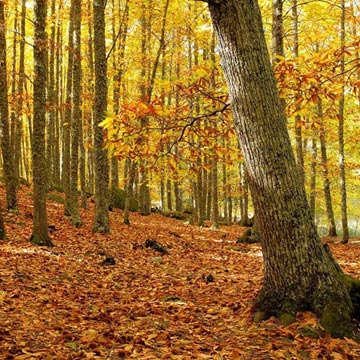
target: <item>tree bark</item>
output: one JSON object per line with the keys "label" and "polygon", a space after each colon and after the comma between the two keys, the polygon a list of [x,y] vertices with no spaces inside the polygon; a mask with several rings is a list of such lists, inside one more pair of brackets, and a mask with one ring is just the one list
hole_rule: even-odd
{"label": "tree bark", "polygon": [[316,178],[317,156],[317,140],[315,134],[313,134],[312,142],[311,161],[311,167],[310,184],[310,188],[309,205],[315,222],[316,210]]}
{"label": "tree bark", "polygon": [[0,1],[0,128],[1,148],[3,160],[3,168],[5,180],[7,210],[16,210],[17,208],[16,186],[14,168],[14,160],[10,146],[9,123],[8,91],[7,77],[6,40],[5,32],[6,30],[5,19],[4,2]]}
{"label": "tree bark", "polygon": [[212,19],[218,38],[220,55],[231,99],[235,126],[244,157],[263,251],[265,275],[262,288],[258,297],[256,319],[261,320],[273,315],[277,316],[285,322],[294,321],[296,312],[303,309],[313,310],[319,317],[324,329],[336,336],[351,336],[353,329],[351,321],[353,309],[349,286],[343,274],[327,249],[321,243],[306,198],[304,186],[293,154],[280,99],[278,93],[263,30],[260,11],[257,1],[241,0],[217,0],[208,2]]}
{"label": "tree bark", "polygon": [[[304,164],[303,146],[302,135],[302,123],[300,115],[296,113],[295,118],[295,125],[294,123],[295,130],[296,152],[296,158],[300,173],[303,176],[303,182],[305,177]],[[296,59],[299,55],[299,51],[298,16],[298,7],[297,0],[292,0],[292,20],[293,42],[293,55]],[[301,95],[298,91],[296,94],[296,99],[299,99]],[[295,111],[299,111],[299,106],[297,106]]]}
{"label": "tree bark", "polygon": [[69,200],[69,207],[72,224],[76,227],[80,227],[82,224],[79,211],[78,200],[78,180],[79,158],[79,130],[81,126],[81,119],[82,115],[81,104],[81,83],[82,79],[81,56],[81,0],[72,0],[74,3],[73,17],[74,15],[74,46],[73,71],[73,82],[72,86],[73,102],[73,108],[71,126],[71,150],[70,173]]}
{"label": "tree bark", "polygon": [[34,80],[33,85],[34,89],[33,112],[33,129],[32,150],[33,172],[33,199],[34,203],[33,230],[31,237],[31,243],[38,245],[53,246],[48,236],[47,216],[46,207],[46,176],[43,176],[46,172],[45,142],[46,94],[47,54],[46,13],[46,0],[36,0],[34,8],[34,62],[35,66],[34,71]]}
{"label": "tree bark", "polygon": [[107,151],[104,147],[104,138],[102,130],[98,125],[105,119],[107,107],[107,64],[105,40],[105,12],[106,0],[93,0],[94,26],[94,44],[95,66],[95,90],[94,113],[94,144],[95,166],[95,214],[93,226],[93,232],[105,233],[109,233],[110,229],[108,209],[109,193],[108,187],[109,183],[109,167]]}
{"label": "tree bark", "polygon": [[[17,187],[19,184],[21,172],[21,154],[23,114],[23,109],[25,86],[25,45],[26,15],[26,0],[22,0],[21,7],[20,37],[19,62],[19,80],[17,86],[18,101],[16,107],[16,119],[14,141],[14,167],[16,183]],[[23,160],[25,161],[25,157]]]}
{"label": "tree bark", "polygon": [[322,170],[325,201],[326,206],[326,210],[328,222],[328,236],[337,236],[336,226],[334,214],[333,210],[330,183],[328,168],[328,164],[326,142],[326,133],[323,115],[322,101],[319,97],[317,105],[317,112],[318,120],[320,124],[319,133],[320,146],[321,154],[321,164]]}
{"label": "tree bark", "polygon": [[62,172],[62,184],[65,195],[64,214],[71,217],[71,206],[70,183],[71,152],[71,126],[72,118],[73,98],[72,94],[73,88],[74,47],[74,2],[72,0],[70,10],[70,17],[68,35],[68,53],[67,64],[66,87],[66,95],[64,116],[63,123],[63,139]]}
{"label": "tree bark", "polygon": [[[47,118],[46,131],[46,147],[47,179],[47,186],[50,191],[55,183],[53,175],[54,175],[54,150],[55,138],[56,116],[56,103],[55,80],[55,23],[51,23],[50,29],[51,27],[49,42],[49,58],[48,63],[47,100],[49,109]],[[55,18],[55,0],[52,0],[50,8],[50,16]]]}
{"label": "tree bark", "polygon": [[[340,181],[341,203],[342,235],[342,244],[347,244],[349,240],[349,234],[347,214],[347,198],[346,183],[345,160],[345,152],[344,147],[345,143],[344,138],[344,121],[345,99],[345,90],[344,85],[342,85],[341,96],[339,103],[339,121],[338,125],[339,157],[339,169]],[[344,50],[345,44],[345,14],[346,10],[345,5],[345,0],[341,0],[341,24],[340,41],[341,49]],[[344,79],[345,67],[345,54],[343,50],[340,60],[340,73],[342,74],[342,78]],[[342,83],[344,84],[344,80]]]}

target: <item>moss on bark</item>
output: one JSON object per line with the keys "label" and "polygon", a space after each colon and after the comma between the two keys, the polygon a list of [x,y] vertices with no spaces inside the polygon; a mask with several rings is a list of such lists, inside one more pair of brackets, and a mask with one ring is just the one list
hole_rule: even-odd
{"label": "moss on bark", "polygon": [[30,241],[33,245],[44,246],[50,247],[54,247],[54,245],[51,241],[50,238],[46,238],[46,240],[45,241],[39,237],[37,236],[31,235]]}
{"label": "moss on bark", "polygon": [[335,337],[353,337],[353,327],[351,319],[351,309],[350,309],[342,303],[335,301],[333,302],[329,302],[319,317],[320,317],[320,324],[324,327],[325,331]]}
{"label": "moss on bark", "polygon": [[259,322],[267,319],[272,316],[277,317],[283,324],[288,325],[295,321],[297,311],[311,310],[318,316],[321,325],[325,331],[334,337],[342,338],[347,337],[349,338],[354,336],[353,320],[360,320],[360,280],[351,277],[340,272],[338,280],[338,286],[331,289],[325,286],[321,286],[315,291],[299,294],[298,298],[285,299],[285,294],[272,294],[261,292],[257,300],[256,311],[254,314],[254,322]]}

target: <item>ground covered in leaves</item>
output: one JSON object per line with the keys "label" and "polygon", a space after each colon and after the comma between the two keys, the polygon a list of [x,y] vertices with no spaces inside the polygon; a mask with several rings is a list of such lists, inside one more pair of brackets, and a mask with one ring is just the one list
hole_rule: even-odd
{"label": "ground covered in leaves", "polygon": [[[297,322],[287,327],[272,319],[257,325],[251,322],[251,307],[261,284],[263,263],[259,245],[236,244],[236,240],[245,230],[237,226],[224,227],[216,231],[209,228],[200,228],[156,214],[146,217],[132,213],[130,226],[122,224],[122,211],[116,210],[111,213],[111,235],[91,234],[92,210],[82,210],[83,228],[75,229],[63,215],[63,205],[56,201],[61,194],[55,194],[48,201],[48,214],[52,240],[56,246],[50,249],[33,246],[29,243],[32,225],[32,210],[31,189],[24,187],[19,194],[20,214],[5,214],[8,237],[0,246],[0,359],[9,359],[208,359],[360,359],[360,345],[349,339],[339,340],[323,335],[315,318],[309,313],[299,314]],[[345,245],[330,245],[333,252],[345,271],[360,278],[360,247],[355,244]],[[163,254],[144,244],[149,239],[161,244],[169,253]]]}

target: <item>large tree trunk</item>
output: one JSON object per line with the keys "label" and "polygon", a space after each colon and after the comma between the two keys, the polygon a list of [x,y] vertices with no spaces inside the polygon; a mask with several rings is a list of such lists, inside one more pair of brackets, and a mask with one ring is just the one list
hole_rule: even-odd
{"label": "large tree trunk", "polygon": [[222,64],[231,98],[235,126],[244,157],[263,251],[265,275],[262,288],[257,301],[257,319],[263,319],[275,314],[286,322],[295,319],[295,314],[299,309],[312,309],[319,317],[324,328],[332,334],[338,336],[350,336],[352,332],[351,320],[353,308],[348,283],[329,252],[321,243],[306,198],[305,190],[291,146],[286,124],[272,69],[263,31],[260,12],[257,1],[241,0],[216,0],[208,2],[214,26],[217,33]]}

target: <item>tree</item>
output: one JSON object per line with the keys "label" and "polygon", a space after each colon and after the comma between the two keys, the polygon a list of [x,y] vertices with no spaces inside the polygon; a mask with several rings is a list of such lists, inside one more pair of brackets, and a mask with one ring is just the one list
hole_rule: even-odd
{"label": "tree", "polygon": [[7,209],[16,211],[17,207],[16,189],[14,167],[14,161],[10,145],[9,130],[9,119],[8,96],[7,73],[6,45],[5,28],[4,1],[0,1],[0,123],[1,143],[1,147],[5,180]]}
{"label": "tree", "polygon": [[208,0],[208,4],[218,40],[222,65],[230,94],[235,125],[248,173],[248,179],[257,218],[257,223],[262,245],[265,268],[263,285],[257,300],[255,319],[261,320],[273,315],[280,317],[285,322],[294,321],[296,312],[302,309],[312,310],[318,315],[323,326],[328,332],[336,336],[352,336],[351,319],[356,306],[351,297],[353,288],[359,291],[360,283],[344,275],[328,249],[320,240],[306,198],[303,182],[291,148],[290,140],[265,40],[260,11],[257,1],[237,0]]}
{"label": "tree", "polygon": [[72,104],[73,79],[74,57],[74,1],[71,1],[68,35],[68,54],[67,63],[66,86],[66,97],[63,124],[63,143],[62,166],[62,183],[65,195],[64,214],[71,216],[71,207],[70,182],[71,153],[71,128],[72,110],[73,102]]}
{"label": "tree", "polygon": [[46,207],[46,175],[46,169],[45,146],[45,127],[46,105],[46,85],[47,63],[47,44],[46,23],[46,0],[36,0],[34,8],[34,76],[33,89],[34,93],[33,108],[33,133],[32,150],[33,172],[33,199],[34,203],[33,230],[31,237],[31,243],[38,245],[53,246],[48,236],[47,216]]}
{"label": "tree", "polygon": [[81,0],[73,0],[74,4],[74,9],[73,13],[74,19],[74,48],[73,71],[73,82],[72,86],[73,100],[73,105],[71,133],[71,144],[70,179],[69,195],[70,199],[69,203],[71,215],[72,223],[77,227],[81,226],[82,224],[79,211],[78,202],[78,180],[79,158],[79,147],[80,129],[82,124],[81,119],[82,115],[81,106],[81,82],[82,78],[81,57]]}
{"label": "tree", "polygon": [[[342,243],[344,244],[348,243],[349,239],[349,233],[347,215],[347,203],[346,180],[345,168],[344,131],[344,119],[345,97],[345,86],[343,82],[339,104],[339,119],[338,130],[339,152],[339,170],[340,180],[341,202],[341,208],[342,228],[343,232],[342,237]],[[345,55],[344,51],[345,43],[345,0],[341,0],[341,29],[340,38],[342,54],[340,60],[340,69],[343,79],[345,72]]]}
{"label": "tree", "polygon": [[319,135],[321,155],[321,165],[324,185],[323,185],[327,216],[328,224],[328,236],[337,236],[336,226],[333,208],[332,201],[330,185],[329,173],[328,168],[328,160],[326,142],[326,132],[325,128],[323,112],[322,100],[323,99],[319,98],[317,104],[317,115],[319,123]]}
{"label": "tree", "polygon": [[107,107],[107,64],[105,40],[105,12],[106,0],[94,0],[93,4],[94,22],[94,44],[95,66],[95,89],[94,112],[94,146],[95,168],[95,214],[93,228],[93,232],[108,233],[110,230],[109,223],[108,204],[109,198],[108,194],[109,174],[109,166],[108,162],[107,151],[103,146],[103,133],[99,125],[105,118]]}

